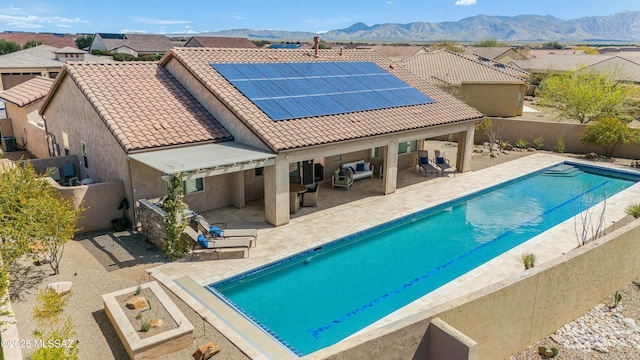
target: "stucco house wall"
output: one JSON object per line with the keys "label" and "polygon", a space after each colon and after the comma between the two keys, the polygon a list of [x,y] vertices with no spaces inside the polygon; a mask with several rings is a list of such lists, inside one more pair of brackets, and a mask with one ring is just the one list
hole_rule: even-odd
{"label": "stucco house wall", "polygon": [[[28,150],[34,157],[41,158],[49,157],[43,118],[37,113],[43,100],[40,100],[23,107],[18,106],[9,102],[5,102],[7,117],[11,119],[13,131],[13,135],[16,139],[17,148]],[[4,134],[1,136],[10,136],[10,134]]]}
{"label": "stucco house wall", "polygon": [[[64,154],[63,137],[63,131],[68,134],[70,154],[78,154],[80,179],[89,177],[98,182],[105,182],[122,181],[124,186],[124,196],[131,201],[133,197],[132,185],[130,179],[127,155],[74,82],[67,77],[61,83],[46,109],[44,115],[46,119],[48,132],[55,137],[55,142],[59,144],[61,153]],[[84,161],[80,142],[85,142],[87,151],[88,169]],[[132,206],[128,217],[132,218],[133,212]]]}
{"label": "stucco house wall", "polygon": [[469,105],[488,116],[506,117],[521,116],[523,108],[523,101],[526,88],[526,84],[503,84],[463,83],[461,89],[463,96],[463,100]]}

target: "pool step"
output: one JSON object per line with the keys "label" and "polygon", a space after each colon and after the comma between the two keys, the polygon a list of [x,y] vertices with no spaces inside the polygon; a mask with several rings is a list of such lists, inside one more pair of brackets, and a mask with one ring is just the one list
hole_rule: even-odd
{"label": "pool step", "polygon": [[576,176],[581,173],[582,173],[582,171],[575,167],[571,165],[560,165],[547,170],[545,170],[547,171],[543,174],[547,176],[568,177],[572,177]]}

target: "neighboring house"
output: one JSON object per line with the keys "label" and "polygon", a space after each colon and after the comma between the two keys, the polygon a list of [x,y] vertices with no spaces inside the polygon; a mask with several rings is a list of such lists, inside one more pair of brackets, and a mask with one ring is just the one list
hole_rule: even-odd
{"label": "neighboring house", "polygon": [[258,46],[247,38],[229,37],[215,37],[195,36],[190,38],[183,46],[186,47],[196,47],[219,48],[258,48]]}
{"label": "neighboring house", "polygon": [[532,59],[541,58],[548,55],[587,55],[586,51],[582,50],[568,49],[530,49],[526,51],[527,59]]}
{"label": "neighboring house", "polygon": [[401,61],[399,64],[420,77],[434,84],[447,89],[469,105],[488,116],[510,117],[522,115],[526,84],[523,78],[512,75],[503,71],[505,66],[499,67],[474,61],[466,55],[444,50],[439,50],[431,52],[420,53]]}
{"label": "neighboring house", "polygon": [[[443,91],[394,64],[384,56],[372,51],[185,48],[173,48],[157,63],[119,63],[108,65],[67,64],[55,82],[41,110],[46,119],[48,131],[60,153],[78,154],[81,158],[81,177],[89,176],[98,182],[121,180],[125,183],[125,195],[132,200],[160,198],[166,195],[166,176],[183,176],[187,192],[183,200],[193,211],[202,212],[231,205],[242,208],[247,201],[263,199],[266,221],[277,226],[288,223],[290,214],[289,187],[291,169],[319,158],[325,160],[325,181],[330,181],[334,170],[342,163],[362,159],[381,166],[384,172],[380,192],[387,195],[396,191],[399,163],[412,158],[406,166],[415,166],[415,152],[426,138],[455,134],[458,141],[457,163],[460,172],[469,171],[475,126],[482,114]],[[258,76],[250,70],[256,66],[275,77],[266,76],[259,82],[281,95],[264,99],[254,87],[245,88],[233,74],[247,71],[250,78]],[[389,81],[395,85],[374,97],[370,91],[373,77]],[[287,92],[281,93],[286,88],[305,92],[294,96]],[[337,86],[348,91],[337,95],[332,89]],[[392,97],[400,91],[412,100],[402,96]],[[282,78],[282,72],[296,72]],[[345,71],[352,81],[345,82]],[[358,83],[361,90],[350,88]],[[308,176],[303,165],[303,178]],[[343,69],[339,77],[336,69]]]}
{"label": "neighboring house", "polygon": [[46,134],[44,120],[38,112],[45,97],[54,81],[53,79],[38,76],[25,82],[15,86],[8,90],[0,91],[0,99],[5,102],[7,120],[3,120],[0,124],[0,130],[3,140],[7,137],[14,137],[16,142],[17,148],[28,150],[32,155],[38,158],[44,158],[50,156]]}
{"label": "neighboring house", "polygon": [[41,76],[49,78],[55,78],[58,74],[66,61],[112,62],[112,57],[98,56],[88,54],[81,50],[71,47],[66,47],[61,49],[47,45],[38,46],[3,55],[0,55],[0,90],[4,89],[8,89],[23,82],[36,77]]}
{"label": "neighboring house", "polygon": [[129,54],[138,57],[152,55],[164,54],[173,47],[173,44],[167,36],[163,35],[135,34],[122,34],[96,33],[89,48],[89,52],[94,50],[107,51],[113,53],[118,53]]}
{"label": "neighboring house", "polygon": [[599,71],[612,71],[618,80],[628,82],[640,83],[640,63],[636,62],[632,56],[628,57],[621,56],[601,55],[548,55],[541,58],[526,60],[519,60],[513,61],[510,65],[532,73],[543,74],[554,72],[560,72],[577,70],[582,69],[595,69]]}
{"label": "neighboring house", "polygon": [[80,34],[67,34],[45,33],[19,32],[5,31],[0,33],[0,39],[3,39],[9,42],[14,42],[18,44],[22,47],[28,42],[34,40],[45,45],[52,46],[57,48],[72,47],[76,48],[75,39],[76,39],[84,35]]}
{"label": "neighboring house", "polygon": [[493,67],[501,71],[516,77],[523,79],[528,79],[531,74],[516,67],[515,67],[494,61],[472,53],[465,52],[455,53],[461,56],[463,56],[482,64]]}
{"label": "neighboring house", "polygon": [[489,60],[492,60],[504,64],[508,64],[514,60],[523,60],[527,57],[514,48],[512,47],[482,47],[468,46],[465,47],[466,51],[474,54],[479,55]]}
{"label": "neighboring house", "polygon": [[383,45],[375,45],[373,46],[358,46],[357,49],[368,49],[376,51],[385,56],[396,62],[407,58],[419,53],[429,52],[424,46],[405,46]]}

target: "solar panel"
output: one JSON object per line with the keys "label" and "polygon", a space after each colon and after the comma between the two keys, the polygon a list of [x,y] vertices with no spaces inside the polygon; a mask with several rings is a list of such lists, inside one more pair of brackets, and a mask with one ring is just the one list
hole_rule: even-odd
{"label": "solar panel", "polygon": [[433,103],[435,101],[417,90],[373,62],[305,62],[300,63],[235,63],[211,64],[212,67],[274,121],[311,117]]}

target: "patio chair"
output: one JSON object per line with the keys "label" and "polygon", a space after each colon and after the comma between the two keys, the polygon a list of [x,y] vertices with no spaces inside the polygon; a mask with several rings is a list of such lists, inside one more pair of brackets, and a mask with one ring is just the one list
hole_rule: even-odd
{"label": "patio chair", "polygon": [[316,182],[313,186],[309,187],[307,191],[306,192],[302,194],[303,198],[302,203],[303,201],[303,207],[317,207],[317,200],[319,188],[319,184],[317,183]]}
{"label": "patio chair", "polygon": [[193,259],[193,255],[207,252],[209,253],[214,252],[219,260],[220,257],[219,252],[226,250],[230,250],[234,251],[243,250],[243,258],[246,251],[248,258],[252,240],[248,238],[244,239],[218,239],[220,240],[205,237],[204,234],[200,234],[190,226],[186,226],[183,232],[192,240],[191,260]]}
{"label": "patio chair", "polygon": [[417,165],[420,169],[424,170],[424,175],[426,178],[428,174],[433,173],[438,174],[438,170],[433,164],[431,160],[429,159],[428,154],[428,150],[418,150],[418,154]]}
{"label": "patio chair", "polygon": [[343,169],[336,169],[332,178],[332,189],[336,187],[346,187],[348,191],[353,183],[353,174],[349,170]]}
{"label": "patio chair", "polygon": [[[236,238],[250,238],[252,246],[255,247],[257,242],[257,229],[226,229],[226,223],[214,223],[215,225],[211,225],[201,214],[194,217],[199,229],[205,237],[222,240]],[[215,226],[220,224],[221,227]]]}
{"label": "patio chair", "polygon": [[443,151],[436,151],[436,160],[435,165],[441,169],[441,176],[444,176],[445,172],[447,174],[453,173],[455,178],[455,174],[457,170],[455,167],[451,166],[449,161],[448,158],[447,160]]}

